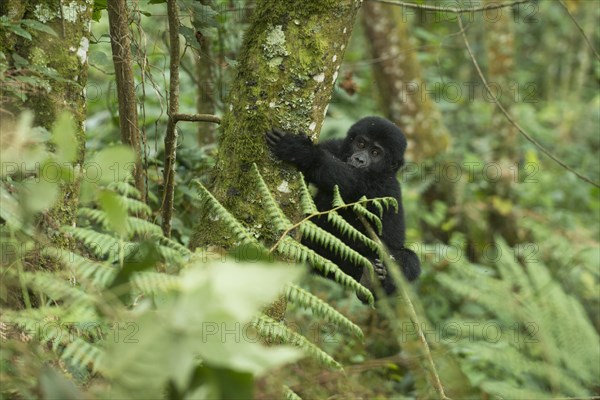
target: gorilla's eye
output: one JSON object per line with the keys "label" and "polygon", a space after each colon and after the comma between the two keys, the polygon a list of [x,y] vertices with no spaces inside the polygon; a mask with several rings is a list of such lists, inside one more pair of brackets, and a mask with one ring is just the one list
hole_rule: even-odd
{"label": "gorilla's eye", "polygon": [[357,147],[362,148],[366,147],[365,146],[365,142],[363,140],[359,140],[357,144]]}
{"label": "gorilla's eye", "polygon": [[374,156],[378,156],[380,155],[380,151],[378,149],[374,149],[371,151],[371,155]]}

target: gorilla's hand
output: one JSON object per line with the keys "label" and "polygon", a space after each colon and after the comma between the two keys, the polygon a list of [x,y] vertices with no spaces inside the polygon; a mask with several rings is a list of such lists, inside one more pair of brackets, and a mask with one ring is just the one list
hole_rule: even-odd
{"label": "gorilla's hand", "polygon": [[300,162],[310,159],[314,151],[314,145],[310,139],[304,134],[296,135],[284,132],[274,128],[271,132],[267,132],[265,136],[268,145],[274,155],[280,160],[297,164]]}

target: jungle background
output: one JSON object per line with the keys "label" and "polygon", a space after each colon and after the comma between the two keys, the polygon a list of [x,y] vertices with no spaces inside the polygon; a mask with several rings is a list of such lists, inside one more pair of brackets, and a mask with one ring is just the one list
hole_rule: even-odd
{"label": "jungle background", "polygon": [[[197,1],[74,1],[70,3],[11,0],[0,5],[1,250],[0,379],[2,398],[382,398],[476,398],[489,399],[594,398],[600,395],[600,55],[600,3],[591,0],[388,2],[355,2]],[[399,174],[407,223],[407,245],[419,254],[424,272],[416,284],[403,285],[398,299],[384,299],[368,306],[360,302],[343,279],[336,282],[308,273],[306,250],[268,251],[283,234],[309,212],[308,192],[292,169],[270,159],[261,133],[273,126],[319,134],[320,139],[343,137],[352,123],[367,115],[385,116],[401,127],[408,137],[407,164]],[[325,68],[324,87],[319,76],[304,73]],[[266,62],[252,64],[258,54],[264,53]]]}

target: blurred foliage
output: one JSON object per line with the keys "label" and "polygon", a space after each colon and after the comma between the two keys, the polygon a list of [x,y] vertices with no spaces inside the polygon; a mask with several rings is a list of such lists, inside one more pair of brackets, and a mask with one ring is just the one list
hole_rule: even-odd
{"label": "blurred foliage", "polygon": [[[59,118],[49,138],[54,151],[46,150],[47,140],[39,140],[31,128],[31,114],[24,114],[11,135],[11,146],[2,148],[2,158],[16,167],[2,171],[0,216],[3,222],[0,231],[2,279],[0,286],[2,313],[0,328],[2,351],[0,355],[0,380],[3,398],[152,398],[162,392],[173,398],[249,398],[253,396],[253,378],[301,357],[301,352],[290,347],[261,345],[262,330],[253,320],[262,308],[283,291],[284,285],[298,279],[304,271],[292,266],[257,264],[247,265],[241,253],[220,262],[208,263],[179,244],[163,236],[160,227],[144,219],[150,215],[149,207],[138,200],[140,193],[130,184],[131,174],[119,167],[130,165],[134,158],[130,149],[120,146],[105,148],[92,157],[94,167],[101,172],[99,178],[86,181],[78,225],[59,228],[79,243],[76,251],[51,247],[44,232],[35,230],[36,218],[57,201],[58,185],[74,176],[68,166],[75,156],[74,130],[67,115]],[[61,171],[53,182],[42,174],[30,174],[31,161],[38,163],[42,172],[49,163]]]}

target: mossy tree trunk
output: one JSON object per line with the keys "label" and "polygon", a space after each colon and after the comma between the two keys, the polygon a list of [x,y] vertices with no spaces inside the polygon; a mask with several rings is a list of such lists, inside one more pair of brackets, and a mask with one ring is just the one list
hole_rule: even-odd
{"label": "mossy tree trunk", "polygon": [[[63,111],[70,112],[75,122],[78,153],[74,162],[76,171],[82,166],[84,158],[85,140],[84,124],[86,115],[86,103],[84,89],[87,82],[88,64],[87,60],[92,12],[92,5],[87,0],[75,0],[67,2],[45,1],[23,1],[12,0],[0,3],[0,15],[8,16],[12,24],[24,19],[34,20],[53,29],[58,36],[36,29],[28,29],[32,40],[12,34],[2,35],[0,46],[11,62],[9,68],[14,67],[15,54],[28,61],[32,71],[47,68],[52,68],[60,79],[48,79],[50,90],[40,87],[27,89],[27,99],[21,104],[13,104],[14,110],[31,109],[35,114],[35,124],[50,129],[58,116]],[[62,187],[62,199],[47,215],[43,222],[53,229],[46,231],[57,246],[65,246],[64,238],[58,235],[52,235],[60,226],[74,224],[78,202],[80,182],[76,179]]]}
{"label": "mossy tree trunk", "polygon": [[[232,85],[228,107],[222,121],[222,131],[217,162],[214,168],[212,191],[216,198],[257,236],[268,242],[277,238],[257,193],[255,181],[251,172],[252,163],[256,163],[260,172],[287,214],[294,220],[300,216],[298,197],[298,175],[293,168],[277,162],[270,156],[263,135],[274,126],[291,131],[303,131],[316,140],[318,136],[337,75],[352,29],[360,2],[354,0],[338,1],[303,1],[281,2],[277,0],[258,1],[239,56],[236,78]],[[232,234],[207,214],[200,223],[191,245],[195,247],[209,244],[229,248],[237,241]]]}

